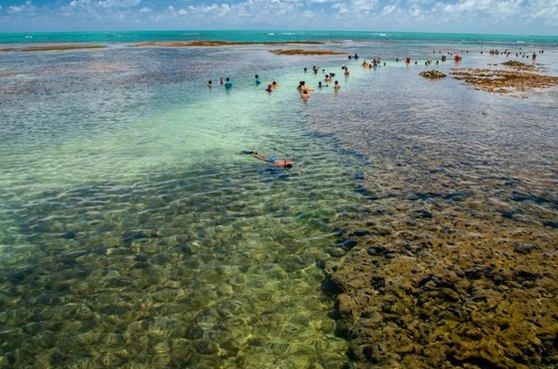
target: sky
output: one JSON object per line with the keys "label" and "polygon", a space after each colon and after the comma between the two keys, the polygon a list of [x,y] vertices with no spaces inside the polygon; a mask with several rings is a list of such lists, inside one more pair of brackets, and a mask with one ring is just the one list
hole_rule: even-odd
{"label": "sky", "polygon": [[0,32],[109,31],[138,30],[218,30],[229,29],[252,30],[332,30],[426,32],[477,33],[524,35],[558,35],[558,0],[0,0]]}

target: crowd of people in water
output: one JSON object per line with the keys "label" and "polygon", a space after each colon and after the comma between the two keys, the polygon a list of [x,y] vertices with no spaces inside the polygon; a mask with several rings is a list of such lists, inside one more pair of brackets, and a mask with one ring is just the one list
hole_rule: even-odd
{"label": "crowd of people in water", "polygon": [[[307,100],[310,98],[310,92],[316,91],[314,89],[307,86],[305,81],[300,81],[297,89],[300,93],[302,99]],[[325,69],[322,69],[323,73],[325,74],[324,81],[318,81],[318,88],[320,89],[325,87],[329,87],[329,85],[333,80],[335,73],[331,72],[326,74],[325,73]],[[219,84],[228,90],[232,88],[233,84],[229,77],[225,78],[221,77],[219,80]],[[271,81],[264,90],[269,93],[271,93],[280,85],[275,81]],[[342,69],[346,78],[350,75],[348,67],[343,64]],[[337,92],[341,86],[338,80],[335,80],[332,87]],[[258,86],[262,84],[260,77],[256,74],[254,78],[255,85]],[[209,88],[213,88],[214,85],[212,80],[209,80],[206,85]],[[316,75],[320,69],[314,65],[313,70]],[[304,72],[307,73],[307,68],[304,68]]]}
{"label": "crowd of people in water", "polygon": [[[341,86],[338,80],[333,81],[336,74],[332,72],[326,73],[326,69],[322,69],[318,66],[312,66],[313,73],[317,75],[321,70],[324,75],[324,81],[319,81],[317,86],[318,90],[327,87],[333,82],[332,88],[336,92],[340,90]],[[301,99],[306,101],[310,99],[311,93],[315,91],[314,88],[308,87],[305,81],[300,81],[296,89],[300,92]],[[439,59],[434,60],[437,66],[439,63],[448,61],[448,56],[452,58],[456,64],[462,60],[462,55],[450,52],[443,54],[434,50],[433,53],[442,54]],[[361,66],[368,69],[375,70],[381,66],[386,66],[386,63],[381,61],[380,57],[372,59],[369,63],[365,59],[361,64]],[[534,61],[536,60],[537,52],[531,53],[522,51],[514,53],[516,57],[530,58]],[[218,83],[227,90],[231,89],[233,84],[229,77],[225,78],[221,77]],[[502,54],[509,57],[512,53],[508,50],[500,51],[496,49],[489,50],[490,55],[498,55]],[[264,90],[270,94],[279,86],[275,80],[267,85]],[[351,74],[346,64],[341,66],[344,77],[346,78]],[[349,60],[357,60],[361,57],[357,53],[348,55]],[[255,78],[255,83],[257,87],[262,84],[260,77],[256,73]],[[412,63],[411,57],[405,57],[404,62],[408,65]],[[433,63],[433,59],[427,59],[423,64],[427,66]],[[213,87],[212,79],[207,82],[208,89]],[[395,62],[403,61],[403,59],[396,58]],[[307,74],[308,68],[306,67],[302,70]],[[419,61],[415,60],[413,64],[417,65]],[[545,50],[541,50],[537,53],[543,53]]]}
{"label": "crowd of people in water", "polygon": [[[295,162],[290,159],[282,159],[274,157],[268,157],[253,151],[246,151],[242,154],[248,154],[257,159],[272,165],[285,168],[291,168]],[[332,89],[336,92],[341,88],[338,80],[334,80],[336,73],[330,72],[326,74],[326,70],[314,65],[311,70],[316,76],[321,70],[324,75],[324,80],[318,82],[317,88],[321,89],[328,86],[333,81]],[[296,88],[299,92],[302,100],[306,101],[310,99],[312,93],[315,89],[307,86],[305,81],[301,80]],[[364,68],[377,70],[382,64],[385,67],[386,63],[381,61],[380,57],[374,58],[369,62],[363,61],[360,65]],[[448,52],[435,61],[437,66],[440,62],[446,62],[449,56],[453,59],[455,63],[459,63],[462,59],[462,55]],[[531,57],[534,63],[537,55],[537,51],[530,54],[526,52],[516,52],[515,57]],[[227,90],[232,88],[232,81],[228,78],[220,78],[219,83]],[[264,90],[268,93],[272,93],[280,85],[275,81],[271,81]],[[490,55],[497,55],[502,54],[509,57],[512,53],[507,50],[502,52],[497,50],[489,50]],[[346,79],[351,74],[347,65],[342,65],[341,68]],[[254,81],[256,86],[260,86],[262,82],[259,75],[255,74]],[[360,57],[356,53],[348,56],[348,60],[358,60]],[[408,66],[412,62],[410,57],[406,57],[404,61]],[[207,86],[209,89],[213,87],[212,81],[208,80]],[[426,59],[425,65],[431,65],[432,59]],[[399,62],[404,60],[397,58],[394,61]],[[306,67],[302,70],[306,73],[309,71]],[[419,61],[414,61],[415,66]],[[545,53],[542,49],[539,53]],[[436,50],[432,52],[436,55]],[[440,50],[437,54],[441,54]]]}

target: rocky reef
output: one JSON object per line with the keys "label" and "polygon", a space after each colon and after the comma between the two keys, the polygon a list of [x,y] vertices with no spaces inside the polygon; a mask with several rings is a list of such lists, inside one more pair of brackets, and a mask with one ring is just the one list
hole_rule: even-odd
{"label": "rocky reef", "polygon": [[[490,215],[469,209],[467,216],[451,204],[467,201],[470,194],[462,192],[409,194],[411,202],[386,210],[386,206],[369,207],[369,217],[348,234],[350,249],[342,260],[325,262],[323,266],[329,276],[327,288],[337,295],[336,311],[337,333],[350,340],[350,355],[357,363],[355,368],[499,368],[503,369],[554,368],[558,366],[558,277],[555,271],[558,255],[556,248],[558,240],[557,224],[548,221],[535,225],[517,224],[514,219],[519,213],[504,211]],[[537,200],[536,196],[512,190],[508,200],[524,206]],[[546,199],[556,205],[558,199]]]}
{"label": "rocky reef", "polygon": [[456,69],[452,71],[452,75],[458,80],[461,80],[479,90],[496,93],[504,94],[514,92],[523,92],[539,88],[548,88],[558,86],[558,77],[535,73],[539,69],[533,65],[528,65],[521,62],[511,60],[501,64],[507,69],[481,68],[472,68]]}
{"label": "rocky reef", "polygon": [[445,74],[439,71],[435,70],[432,70],[428,71],[424,71],[418,74],[421,76],[425,78],[432,79],[436,79],[445,78],[446,76]]}

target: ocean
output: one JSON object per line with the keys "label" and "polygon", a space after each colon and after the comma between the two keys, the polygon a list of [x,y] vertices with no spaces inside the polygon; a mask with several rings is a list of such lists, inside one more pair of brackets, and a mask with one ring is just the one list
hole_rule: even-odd
{"label": "ocean", "polygon": [[[515,200],[500,196],[503,180],[545,197],[514,215],[524,228],[558,219],[558,118],[556,87],[508,95],[479,91],[451,77],[432,82],[417,74],[433,68],[450,75],[454,68],[479,68],[516,58],[530,65],[532,52],[539,52],[536,63],[548,74],[558,76],[558,37],[494,35],[314,31],[171,31],[163,32],[43,33],[0,35],[0,368],[343,368],[351,364],[346,338],[335,333],[334,298],[325,292],[322,262],[343,262],[338,250],[352,230],[373,214],[370,201],[398,198],[389,194],[405,188],[414,193],[429,193],[433,185],[432,173],[447,172],[450,179],[443,186],[462,188],[476,202],[474,211],[465,212],[464,223],[509,206]],[[168,47],[140,46],[142,42],[214,40],[251,43],[218,47]],[[22,48],[47,44],[96,44],[103,48],[24,52]],[[270,49],[334,49],[339,55],[274,55]],[[249,151],[296,161],[292,169],[270,165],[247,155]],[[296,87],[302,80],[315,89],[309,101],[302,101]],[[342,88],[317,87],[331,71]],[[382,215],[405,206],[405,198],[382,207]],[[362,60],[381,59],[377,69],[362,68]],[[225,90],[218,79],[229,77],[234,87]],[[280,85],[270,94],[263,89],[274,80]],[[511,51],[511,56],[489,54],[494,49]],[[278,44],[318,40],[321,44]],[[450,54],[447,62],[425,64]],[[464,56],[459,63],[452,61],[454,53]],[[399,62],[409,56],[414,63]]]}

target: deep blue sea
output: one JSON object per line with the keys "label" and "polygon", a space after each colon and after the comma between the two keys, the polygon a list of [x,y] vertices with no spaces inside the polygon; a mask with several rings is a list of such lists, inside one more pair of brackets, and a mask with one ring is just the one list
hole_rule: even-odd
{"label": "deep blue sea", "polygon": [[[342,261],[335,251],[347,235],[347,224],[373,215],[367,209],[373,197],[361,189],[365,186],[386,197],[394,189],[409,188],[427,193],[431,184],[429,177],[413,176],[415,170],[442,167],[452,180],[446,186],[466,186],[477,203],[472,218],[509,205],[510,200],[499,196],[503,180],[550,200],[524,207],[519,220],[524,228],[558,219],[558,116],[556,87],[502,96],[476,90],[453,77],[431,82],[417,75],[425,69],[437,69],[449,75],[453,68],[484,68],[512,59],[539,66],[547,74],[558,76],[558,37],[495,35],[304,31],[166,31],[160,32],[50,33],[0,34],[0,336],[0,368],[343,368],[351,364],[346,340],[336,335],[332,299],[321,290],[325,272],[317,266],[324,261]],[[170,47],[140,46],[142,42],[192,40],[248,41],[254,44],[219,47]],[[341,54],[320,56],[276,55],[269,51],[281,48],[338,50]],[[102,48],[58,51],[25,51],[29,45],[94,44]],[[296,161],[292,169],[283,168],[252,158],[245,150]],[[313,89],[311,100],[302,101],[296,87],[301,80]],[[342,88],[335,92],[323,77],[333,71]],[[361,61],[381,60],[377,68],[362,68]],[[218,80],[229,77],[234,86],[226,90]],[[263,89],[274,80],[279,86],[269,94]],[[319,40],[322,44],[270,44]],[[489,54],[494,49],[510,51],[510,56]],[[458,64],[452,60],[456,52],[464,57]],[[396,60],[411,57],[410,65]],[[348,59],[357,52],[360,60]]]}

